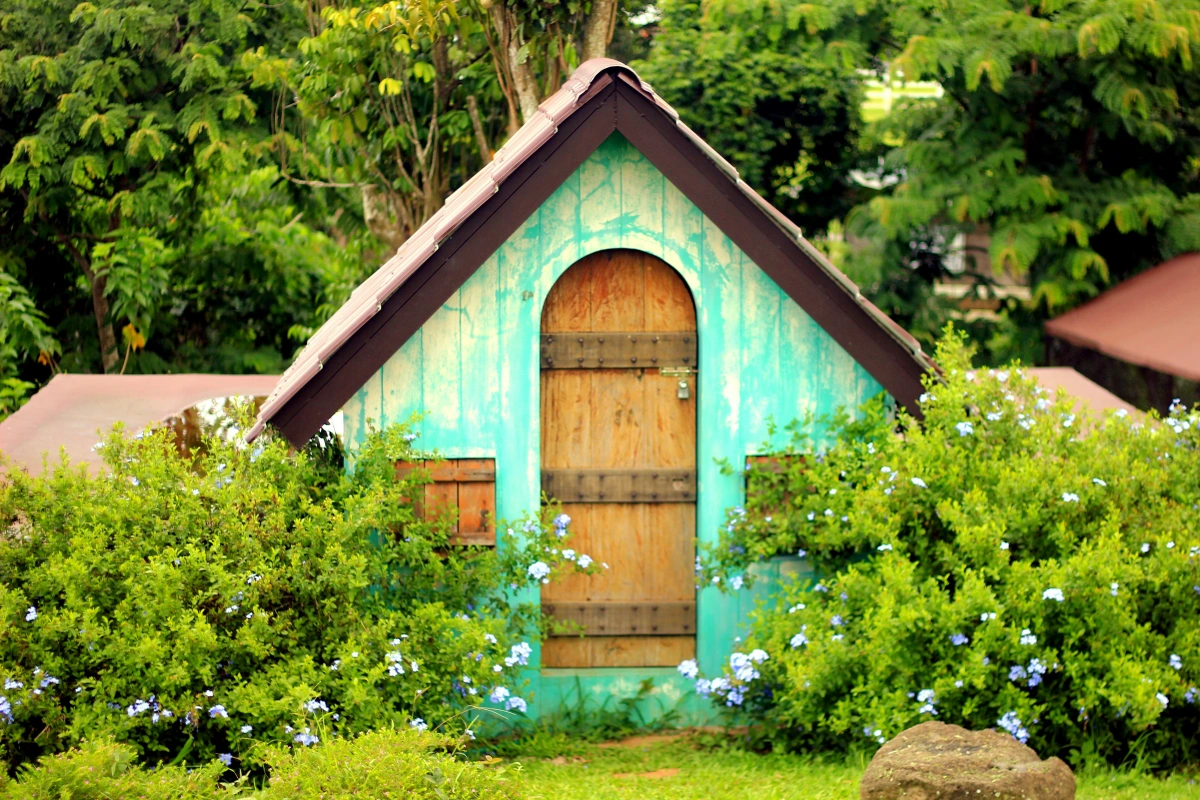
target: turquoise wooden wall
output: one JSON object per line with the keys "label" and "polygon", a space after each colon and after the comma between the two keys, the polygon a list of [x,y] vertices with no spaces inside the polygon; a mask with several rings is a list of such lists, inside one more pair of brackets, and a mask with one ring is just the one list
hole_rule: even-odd
{"label": "turquoise wooden wall", "polygon": [[[746,455],[762,451],[770,418],[783,423],[843,406],[856,407],[882,387],[624,138],[614,132],[345,406],[345,437],[351,449],[361,441],[369,420],[380,426],[404,421],[421,411],[420,444],[447,457],[487,457],[496,459],[498,517],[512,519],[538,506],[540,493],[539,335],[542,305],[552,285],[567,268],[589,253],[612,248],[639,249],[661,258],[682,274],[696,302],[699,333],[697,535],[702,542],[715,540],[726,510],[744,499],[740,477],[720,474],[719,458],[740,465]],[[689,695],[690,685],[671,668],[528,671],[531,713],[550,713],[560,702],[576,702],[579,689],[592,701],[635,694],[641,679],[654,676],[656,688],[645,711],[651,715],[676,706],[685,724],[711,722],[712,704]],[[768,588],[770,581],[755,590],[726,595],[710,587],[699,591],[697,656],[704,675],[718,674],[752,605]],[[798,566],[776,561],[762,568],[772,574]],[[524,599],[536,601],[536,589]]]}

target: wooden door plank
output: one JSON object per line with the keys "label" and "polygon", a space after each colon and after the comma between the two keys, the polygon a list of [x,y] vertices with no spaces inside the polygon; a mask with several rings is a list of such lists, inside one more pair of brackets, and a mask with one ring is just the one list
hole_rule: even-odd
{"label": "wooden door plank", "polygon": [[592,331],[591,300],[591,276],[588,270],[570,268],[553,285],[543,306],[541,331]]}
{"label": "wooden door plank", "polygon": [[651,266],[644,270],[644,310],[646,330],[679,331],[697,331],[695,308],[690,291],[682,277],[672,269],[655,268]]}
{"label": "wooden door plank", "polygon": [[643,296],[645,254],[614,250],[599,253],[589,256],[588,267],[591,277],[592,331],[647,331]]}
{"label": "wooden door plank", "polygon": [[586,408],[592,385],[591,370],[543,370],[541,374],[542,400],[541,427],[543,468],[552,469],[590,466],[590,417],[579,413],[579,409]]}

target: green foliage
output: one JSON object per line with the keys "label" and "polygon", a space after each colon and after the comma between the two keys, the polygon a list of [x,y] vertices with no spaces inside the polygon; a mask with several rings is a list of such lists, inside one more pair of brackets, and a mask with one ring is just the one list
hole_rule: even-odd
{"label": "green foliage", "polygon": [[243,10],[237,4],[166,0],[138,3],[16,0],[0,12],[0,283],[23,290],[19,330],[0,296],[0,338],[24,332],[9,363],[26,380],[42,380],[48,370],[87,371],[273,371],[281,369],[294,346],[286,340],[290,327],[313,325],[327,267],[360,255],[360,248],[347,244],[325,190],[293,191],[278,174],[253,170],[267,154],[260,146],[268,131],[257,111],[271,96],[256,92],[239,60],[247,48],[290,49],[306,28],[300,3],[255,4]]}
{"label": "green foliage", "polygon": [[1112,415],[1101,421],[1081,412],[1066,395],[1051,399],[1021,368],[973,371],[961,336],[949,335],[937,349],[944,381],[928,379],[921,422],[901,412],[898,432],[879,404],[855,421],[843,417],[835,427],[840,443],[826,452],[805,452],[802,440],[780,471],[751,471],[746,507],[732,511],[720,543],[708,552],[706,578],[739,574],[756,560],[803,550],[824,578],[787,587],[778,606],[759,609],[743,649],[764,651],[751,659],[735,655],[731,670],[713,688],[722,701],[762,715],[780,743],[870,747],[911,725],[931,717],[973,728],[1006,726],[1045,754],[1087,751],[1116,763],[1141,751],[1159,768],[1196,760],[1200,714],[1200,537],[1200,414],[1176,406],[1171,417]]}
{"label": "green foliage", "polygon": [[860,77],[851,69],[825,59],[821,49],[801,33],[771,29],[766,36],[756,20],[733,25],[710,8],[707,15],[699,3],[670,0],[657,6],[662,15],[657,22],[649,57],[632,65],[680,114],[684,121],[738,168],[740,175],[811,235],[823,235],[830,222],[844,216],[854,204],[868,199],[869,192],[851,180],[851,170],[862,166],[863,154],[860,150],[862,89]]}
{"label": "green foliage", "polygon": [[402,426],[370,435],[348,472],[339,471],[334,460],[289,453],[284,441],[246,445],[210,438],[190,465],[178,456],[169,431],[128,438],[115,431],[101,443],[106,469],[96,477],[62,463],[48,476],[33,477],[14,469],[0,488],[0,734],[0,752],[12,768],[86,740],[107,736],[133,746],[144,760],[207,759],[224,752],[252,765],[261,742],[302,743],[383,728],[432,725],[463,729],[466,709],[482,704],[496,685],[515,693],[503,708],[524,711],[516,675],[529,650],[513,644],[538,631],[538,609],[512,603],[511,592],[541,579],[529,569],[536,561],[556,570],[566,526],[550,504],[503,535],[498,548],[451,546],[448,520],[416,517],[412,500],[428,475],[395,479],[395,461],[420,459]]}
{"label": "green foliage", "polygon": [[335,797],[344,798],[375,798],[396,795],[434,800],[465,797],[489,800],[519,797],[520,777],[516,768],[505,765],[469,763],[458,758],[454,738],[430,732],[385,730],[350,738],[339,738],[314,748],[265,747],[263,758],[270,767],[270,783],[261,791],[243,782],[222,783],[227,767],[218,760],[191,770],[181,766],[160,766],[151,771],[137,764],[134,749],[111,741],[84,743],[77,749],[41,759],[37,766],[24,769],[6,795],[14,800],[48,800],[65,797],[84,800],[126,797],[169,800],[197,800],[201,798],[257,798],[261,800]]}
{"label": "green foliage", "polygon": [[640,707],[651,701],[654,683],[653,677],[642,680],[635,694],[620,698],[609,696],[598,699],[586,693],[578,679],[572,694],[567,696],[554,712],[540,714],[536,720],[521,719],[501,735],[480,741],[476,746],[485,752],[508,757],[528,756],[542,758],[579,754],[586,744],[615,740],[641,733],[669,730],[678,727],[678,715],[675,708],[669,708],[660,702],[659,713],[648,719]]}

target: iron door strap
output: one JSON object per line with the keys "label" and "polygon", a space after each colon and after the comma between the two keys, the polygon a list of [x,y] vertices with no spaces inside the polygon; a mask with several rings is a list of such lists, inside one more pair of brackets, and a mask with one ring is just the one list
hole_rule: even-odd
{"label": "iron door strap", "polygon": [[568,469],[546,469],[542,471],[542,488],[545,493],[563,503],[694,503],[696,496],[696,478],[694,468],[672,469],[649,468],[645,469],[614,469],[604,468]]}
{"label": "iron door strap", "polygon": [[678,367],[691,368],[697,365],[697,336],[695,331],[678,332],[555,332],[541,334],[541,365],[543,369],[581,369]]}
{"label": "iron door strap", "polygon": [[549,636],[556,637],[587,635],[596,636],[695,635],[696,614],[694,601],[670,602],[652,601],[618,602],[556,602],[543,604],[542,611],[559,625],[550,626]]}

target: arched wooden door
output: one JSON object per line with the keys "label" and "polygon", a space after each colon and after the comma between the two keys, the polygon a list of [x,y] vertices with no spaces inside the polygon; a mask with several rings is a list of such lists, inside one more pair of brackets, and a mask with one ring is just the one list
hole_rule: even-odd
{"label": "arched wooden door", "polygon": [[547,637],[542,652],[543,667],[673,666],[694,655],[696,622],[694,581],[696,484],[696,312],[689,290],[680,276],[662,260],[638,251],[612,250],[589,255],[568,269],[550,290],[543,310],[541,350],[541,452],[543,489],[563,503],[564,512],[571,516],[572,548],[610,566],[601,575],[572,575],[542,587],[542,608],[553,617],[581,625],[587,633]]}

